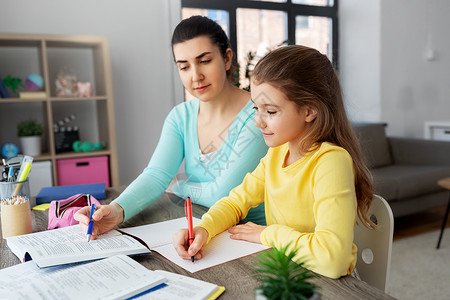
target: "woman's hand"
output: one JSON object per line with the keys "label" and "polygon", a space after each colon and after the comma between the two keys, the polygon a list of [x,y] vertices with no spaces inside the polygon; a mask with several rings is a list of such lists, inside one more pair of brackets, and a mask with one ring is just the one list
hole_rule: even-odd
{"label": "woman's hand", "polygon": [[[118,225],[123,221],[123,208],[119,205],[115,203],[112,203],[108,205],[98,205],[97,208],[92,217],[94,221],[94,226],[92,235],[91,239],[93,240],[97,238],[101,234],[115,228]],[[78,221],[82,229],[86,234],[87,228],[90,221],[89,217],[90,217],[91,206],[86,206],[77,211],[74,215],[74,219]]]}
{"label": "woman's hand", "polygon": [[247,222],[247,223],[241,225],[237,225],[229,228],[228,231],[231,235],[230,238],[239,240],[243,240],[255,243],[261,243],[260,238],[260,236],[262,232],[267,226],[263,226],[255,224],[251,222]]}
{"label": "woman's hand", "polygon": [[194,259],[200,259],[203,257],[203,253],[202,248],[207,241],[209,235],[205,228],[199,227],[194,227],[194,240],[190,247],[188,241],[189,237],[188,234],[188,229],[181,229],[173,235],[173,245],[178,255],[184,259],[191,259],[192,256],[194,256]]}

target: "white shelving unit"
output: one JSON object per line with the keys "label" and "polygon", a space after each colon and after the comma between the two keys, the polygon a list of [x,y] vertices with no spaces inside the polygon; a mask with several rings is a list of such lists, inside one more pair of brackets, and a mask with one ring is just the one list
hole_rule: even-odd
{"label": "white shelving unit", "polygon": [[450,141],[450,121],[427,121],[426,123],[425,121],[425,126],[424,135],[425,139],[439,140],[444,141]]}
{"label": "white shelving unit", "polygon": [[[32,118],[39,121],[44,125],[43,146],[43,154],[35,158],[35,161],[51,161],[53,174],[53,184],[58,185],[58,175],[56,165],[58,159],[100,156],[107,156],[111,186],[119,185],[114,114],[114,105],[109,47],[109,42],[106,37],[96,36],[50,35],[0,33],[0,75],[3,79],[7,75],[24,79],[31,74],[40,74],[44,79],[47,98],[37,99],[0,98],[0,146],[7,142],[11,142],[20,145],[16,130],[18,122]],[[74,123],[79,127],[80,141],[99,142],[105,142],[107,147],[103,150],[90,152],[70,152],[56,153],[55,148],[55,138],[53,130],[53,124],[71,114],[76,114],[77,118]],[[55,81],[58,71],[64,68],[72,70],[78,81],[93,83],[93,96],[84,98],[76,97],[56,97]]]}

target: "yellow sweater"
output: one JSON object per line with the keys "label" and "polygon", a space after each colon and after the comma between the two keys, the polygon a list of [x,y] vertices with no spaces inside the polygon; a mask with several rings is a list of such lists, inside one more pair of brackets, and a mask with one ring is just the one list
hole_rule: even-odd
{"label": "yellow sweater", "polygon": [[308,269],[328,277],[335,278],[352,273],[356,262],[356,247],[353,243],[353,231],[356,220],[357,210],[352,159],[345,149],[328,143],[322,143],[318,149],[308,154],[291,165],[284,167],[285,158],[288,153],[288,144],[271,148],[254,171],[246,175],[242,184],[233,189],[228,196],[221,199],[204,215],[199,225],[207,230],[211,238],[236,224],[245,217],[249,209],[258,205],[264,201],[267,226],[260,236],[261,244],[278,248],[290,244],[290,249],[297,248],[296,261],[303,261]]}

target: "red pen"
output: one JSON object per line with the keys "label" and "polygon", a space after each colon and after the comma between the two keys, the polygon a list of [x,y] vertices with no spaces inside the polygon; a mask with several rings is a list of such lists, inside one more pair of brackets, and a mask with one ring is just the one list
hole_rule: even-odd
{"label": "red pen", "polygon": [[[188,234],[189,246],[193,243],[194,239],[193,229],[192,210],[191,200],[190,197],[187,197],[187,199],[185,202],[185,214],[187,219],[188,225]],[[194,256],[192,256],[191,259],[192,262],[194,262]]]}

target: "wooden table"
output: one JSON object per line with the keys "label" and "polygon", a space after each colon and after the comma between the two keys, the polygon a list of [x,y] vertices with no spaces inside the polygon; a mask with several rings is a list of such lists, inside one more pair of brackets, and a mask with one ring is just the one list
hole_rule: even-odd
{"label": "wooden table", "polygon": [[[153,255],[137,256],[132,258],[151,270],[160,269],[189,276],[224,286],[227,290],[218,298],[222,300],[229,299],[255,299],[254,289],[259,285],[252,272],[257,260],[257,254],[246,257],[195,273],[191,273],[169,261],[154,251]],[[336,280],[317,275],[313,280],[319,287],[323,300],[330,299],[395,299],[382,291],[350,276],[346,276]],[[184,201],[176,196],[167,193],[141,213],[124,223],[119,227],[130,227],[159,222],[184,216]],[[0,269],[20,263],[19,259],[7,248],[5,239],[1,238],[0,245]],[[32,219],[33,233],[47,229],[48,211],[43,212],[32,210]],[[124,187],[107,189],[107,199],[100,202],[109,203],[123,191]],[[193,215],[199,218],[207,209],[201,206],[193,205]]]}

